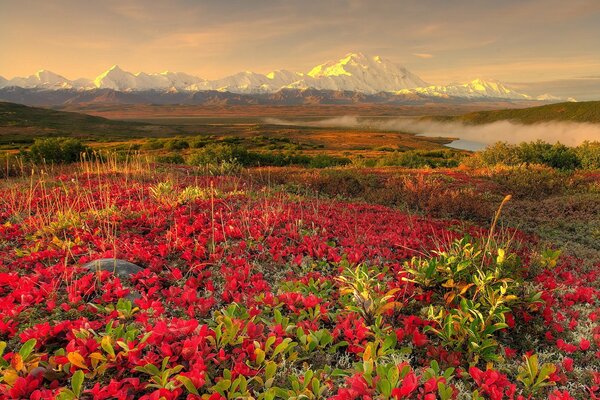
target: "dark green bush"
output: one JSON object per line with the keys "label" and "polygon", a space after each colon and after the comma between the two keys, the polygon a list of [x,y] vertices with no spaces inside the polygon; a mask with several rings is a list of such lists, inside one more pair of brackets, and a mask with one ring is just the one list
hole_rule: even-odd
{"label": "dark green bush", "polygon": [[88,152],[89,148],[82,144],[79,140],[71,138],[62,138],[52,138],[36,139],[33,145],[31,146],[27,155],[30,160],[35,163],[39,163],[43,162],[51,164],[58,163],[70,163],[80,161],[82,154]]}
{"label": "dark green bush", "polygon": [[458,153],[451,150],[424,151],[422,150],[412,150],[401,152],[397,151],[385,155],[378,159],[376,165],[379,166],[399,166],[409,168],[419,168],[428,167],[432,168],[447,167],[454,167],[458,165],[462,156]]}
{"label": "dark green bush", "polygon": [[179,150],[186,149],[190,147],[189,143],[185,140],[181,139],[170,139],[165,142],[164,147],[165,149],[170,150]]}
{"label": "dark green bush", "polygon": [[172,164],[185,164],[185,161],[182,155],[178,154],[168,154],[164,155],[156,156],[155,160],[157,163]]}
{"label": "dark green bush", "polygon": [[568,170],[580,168],[593,169],[595,164],[594,159],[600,159],[600,151],[592,144],[583,145],[576,148],[568,147],[559,143],[553,145],[540,140],[533,142],[524,142],[518,145],[511,145],[503,142],[499,142],[489,146],[478,155],[484,165],[491,166],[500,164],[504,165],[513,166],[522,164],[535,165],[543,165],[557,169]]}
{"label": "dark green bush", "polygon": [[142,145],[142,149],[147,150],[155,150],[164,148],[164,144],[163,142],[156,139],[149,139],[147,142]]}
{"label": "dark green bush", "polygon": [[600,142],[592,142],[586,141],[575,149],[581,168],[584,169],[591,170],[600,169]]}
{"label": "dark green bush", "polygon": [[219,143],[211,143],[193,154],[188,161],[189,164],[198,166],[203,165],[216,165],[226,162],[234,162],[246,167],[261,166],[283,166],[296,165],[314,168],[323,168],[350,164],[351,160],[347,158],[324,155],[311,156],[289,152],[251,152],[242,147]]}
{"label": "dark green bush", "polygon": [[202,148],[198,151],[192,154],[188,162],[191,165],[201,166],[202,165],[215,165],[224,162],[231,162],[236,161],[242,165],[246,165],[248,155],[248,151],[240,147],[217,143],[211,143]]}

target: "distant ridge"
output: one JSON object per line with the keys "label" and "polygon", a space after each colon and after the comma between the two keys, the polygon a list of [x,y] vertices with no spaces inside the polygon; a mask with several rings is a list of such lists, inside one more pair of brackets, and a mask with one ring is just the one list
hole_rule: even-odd
{"label": "distant ridge", "polygon": [[532,124],[553,121],[557,121],[587,123],[600,123],[600,101],[589,101],[585,102],[565,102],[527,108],[474,112],[459,116],[443,117],[431,117],[439,121],[459,121],[468,124],[485,124],[505,120],[517,122],[524,124]]}
{"label": "distant ridge", "polygon": [[[84,79],[70,80],[61,75],[45,70],[41,70],[31,76],[8,79],[0,78],[0,88],[16,88],[59,91],[68,90],[87,91],[91,90],[108,89],[120,92],[142,92],[146,91],[188,93],[207,91],[215,91],[242,94],[254,94],[275,93],[287,90],[302,90],[311,89],[338,92],[353,92],[371,95],[382,93],[392,93],[405,96],[418,96],[438,99],[454,97],[475,98],[485,99],[532,100],[530,96],[509,89],[498,82],[476,79],[468,83],[443,86],[432,86],[415,74],[407,69],[379,56],[367,56],[361,53],[349,53],[340,59],[327,62],[316,66],[306,73],[278,70],[265,74],[246,71],[215,80],[207,80],[184,73],[167,71],[159,73],[133,73],[126,71],[115,65],[93,79]],[[557,100],[552,95],[546,95],[542,100]]]}
{"label": "distant ridge", "polygon": [[121,129],[129,135],[138,132],[142,133],[142,124],[131,122],[111,120],[101,117],[74,112],[68,112],[28,106],[6,102],[0,102],[0,127],[4,133],[14,131],[19,133],[19,138],[12,141],[26,143],[31,141],[31,135],[22,135],[19,128],[35,128],[35,134],[40,136],[53,135],[87,135],[92,134],[100,136],[107,134],[118,134]]}

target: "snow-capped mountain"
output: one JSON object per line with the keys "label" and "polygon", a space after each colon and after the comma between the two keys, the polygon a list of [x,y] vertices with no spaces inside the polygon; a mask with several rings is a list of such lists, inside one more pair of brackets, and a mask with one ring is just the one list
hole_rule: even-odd
{"label": "snow-capped mountain", "polygon": [[301,78],[301,74],[296,73],[289,71],[282,70],[280,71],[274,71],[266,75],[261,74],[248,71],[241,72],[224,78],[211,81],[206,81],[197,87],[201,90],[211,90],[226,91],[234,93],[269,93],[277,91],[289,84]]}
{"label": "snow-capped mountain", "polygon": [[[336,61],[330,61],[316,66],[306,73],[278,70],[265,74],[246,71],[215,80],[207,80],[180,72],[144,73],[146,72],[133,73],[126,71],[115,65],[92,80],[86,79],[70,80],[53,72],[42,70],[31,76],[22,78],[18,77],[8,80],[0,77],[0,87],[15,87],[31,89],[58,90],[62,89],[81,90],[108,89],[120,92],[133,92],[154,91],[183,93],[214,90],[239,94],[251,94],[274,93],[287,89],[298,90],[316,89],[342,92],[347,91],[365,94],[390,93],[408,98],[412,97],[485,99],[534,100],[530,96],[519,93],[506,87],[502,83],[477,79],[467,83],[442,86],[432,86],[407,69],[379,56],[370,57],[359,53],[350,53]],[[549,94],[538,99],[544,101],[553,101],[557,99]]]}
{"label": "snow-capped mountain", "polygon": [[398,91],[397,94],[404,94],[415,93],[421,95],[432,97],[442,97],[446,98],[450,97],[473,98],[490,98],[516,100],[532,100],[530,96],[516,92],[508,88],[499,82],[491,81],[487,81],[479,78],[463,84],[452,84],[445,86],[430,86]]}
{"label": "snow-capped mountain", "polygon": [[360,53],[351,53],[338,61],[332,61],[316,66],[301,80],[290,85],[289,88],[312,88],[328,90],[355,91],[371,94],[381,92],[392,92],[400,90],[427,86],[428,84],[416,75],[406,69],[378,56],[368,57]]}
{"label": "snow-capped mountain", "polygon": [[50,71],[44,70],[40,70],[34,74],[27,77],[16,77],[10,80],[4,80],[4,82],[0,81],[0,85],[5,86],[13,86],[25,88],[63,89],[68,89],[73,88],[72,82],[66,78]]}
{"label": "snow-capped mountain", "polygon": [[93,82],[94,88],[109,89],[120,91],[166,90],[185,90],[205,82],[200,78],[183,73],[167,72],[150,74],[143,72],[135,74],[123,70],[117,65],[114,66],[95,78]]}

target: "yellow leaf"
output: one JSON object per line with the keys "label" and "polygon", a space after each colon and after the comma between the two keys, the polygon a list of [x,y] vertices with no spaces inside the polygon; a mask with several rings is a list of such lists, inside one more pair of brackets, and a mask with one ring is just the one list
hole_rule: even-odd
{"label": "yellow leaf", "polygon": [[444,287],[449,288],[454,287],[454,280],[452,279],[450,279],[448,280],[441,285]]}
{"label": "yellow leaf", "polygon": [[24,363],[22,358],[20,354],[16,353],[18,354],[14,354],[11,361],[11,365],[15,371],[19,372],[20,371],[24,370]]}
{"label": "yellow leaf", "polygon": [[7,383],[8,385],[12,387],[18,378],[18,373],[14,370],[10,369],[3,372],[3,381]]}
{"label": "yellow leaf", "polygon": [[98,352],[93,352],[95,353],[90,354],[90,358],[93,359],[95,359],[101,361],[105,361],[106,359],[102,354]]}
{"label": "yellow leaf", "polygon": [[68,359],[71,364],[83,369],[88,369],[88,368],[85,364],[83,356],[77,352],[69,352],[67,356]]}
{"label": "yellow leaf", "polygon": [[465,293],[469,288],[473,286],[473,284],[468,284],[464,285],[461,289],[461,290],[459,294],[461,295]]}
{"label": "yellow leaf", "polygon": [[372,357],[372,353],[371,344],[368,344],[365,349],[364,353],[363,354],[363,361],[367,361],[371,359]]}
{"label": "yellow leaf", "polygon": [[444,297],[446,304],[451,304],[454,299],[456,294],[453,292],[449,292],[445,294]]}
{"label": "yellow leaf", "polygon": [[391,309],[400,308],[401,304],[400,302],[389,302],[379,308],[378,311],[379,313],[383,313],[384,312]]}

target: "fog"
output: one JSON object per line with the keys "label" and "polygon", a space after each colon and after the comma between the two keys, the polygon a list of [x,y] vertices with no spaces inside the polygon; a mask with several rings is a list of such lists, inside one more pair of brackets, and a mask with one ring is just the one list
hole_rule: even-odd
{"label": "fog", "polygon": [[559,142],[569,146],[576,146],[585,141],[600,141],[600,124],[565,122],[547,122],[530,125],[525,125],[506,121],[502,121],[481,125],[468,125],[458,122],[444,122],[430,121],[412,118],[365,118],[350,116],[343,116],[314,121],[287,120],[272,118],[264,119],[268,124],[323,127],[358,128],[414,133],[425,136],[445,137],[461,139],[449,145],[453,147],[464,148],[471,150],[481,149],[487,145],[500,141],[516,144],[525,141],[532,141],[541,140],[551,143]]}

